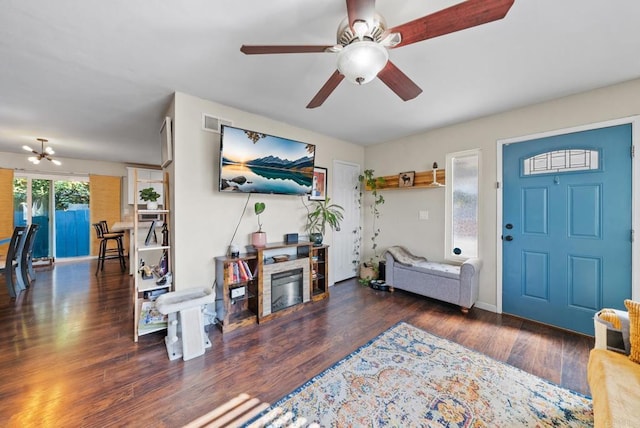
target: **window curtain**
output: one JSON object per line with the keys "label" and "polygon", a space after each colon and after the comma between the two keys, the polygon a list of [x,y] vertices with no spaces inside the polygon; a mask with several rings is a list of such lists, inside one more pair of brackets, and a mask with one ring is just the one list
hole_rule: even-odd
{"label": "window curtain", "polygon": [[[106,220],[109,226],[121,220],[121,177],[113,176],[89,175],[90,195],[90,220],[91,224],[100,222],[102,220]],[[91,235],[91,255],[97,256],[99,251],[99,245],[96,234],[91,225],[90,237]]]}
{"label": "window curtain", "polygon": [[[13,232],[14,224],[13,189],[13,185],[14,171],[11,169],[4,169],[0,168],[0,239],[11,237]],[[0,245],[0,254],[6,254],[8,244]]]}

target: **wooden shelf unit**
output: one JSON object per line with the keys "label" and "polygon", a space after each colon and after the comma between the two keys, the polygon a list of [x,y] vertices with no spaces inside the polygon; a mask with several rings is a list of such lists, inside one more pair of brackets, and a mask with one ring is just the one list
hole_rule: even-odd
{"label": "wooden shelf unit", "polygon": [[[328,267],[328,246],[314,247],[311,242],[304,241],[295,244],[281,243],[269,243],[264,247],[256,248],[254,252],[243,254],[236,258],[225,256],[215,257],[216,269],[216,289],[219,297],[216,306],[218,326],[224,334],[241,327],[268,321],[301,309],[305,303],[321,300],[329,297]],[[265,297],[264,288],[265,282],[270,287],[270,273],[275,267],[286,266],[282,263],[291,264],[308,270],[308,277],[303,277],[303,295],[307,296],[301,304],[297,304],[274,312],[270,312],[271,302],[263,300],[270,297],[270,288]],[[230,275],[229,265],[244,261],[250,269],[254,277],[247,281],[238,281]],[[283,262],[275,262],[272,257],[281,252],[287,253],[288,259]],[[244,288],[241,298],[232,298],[232,290]]]}
{"label": "wooden shelf unit", "polygon": [[[417,172],[415,172],[414,181],[414,186],[399,187],[399,174],[394,175],[384,176],[385,182],[384,186],[379,186],[377,190],[394,190],[435,188],[444,188],[446,183],[445,169],[436,169],[436,184],[433,184],[433,170]],[[370,191],[372,189],[368,186],[366,186],[366,190]]]}
{"label": "wooden shelf unit", "polygon": [[[141,188],[148,187],[161,188],[163,197],[163,209],[154,210],[140,209],[138,203],[134,203],[134,210],[133,233],[135,233],[134,248],[129,250],[134,252],[133,262],[134,288],[133,298],[134,316],[134,341],[137,342],[140,336],[162,330],[167,328],[166,315],[163,322],[158,319],[162,316],[155,312],[155,297],[149,297],[152,292],[162,290],[166,292],[172,291],[174,283],[159,285],[155,282],[161,278],[143,279],[140,270],[140,260],[142,259],[151,266],[160,260],[165,251],[167,255],[167,268],[170,272],[170,245],[162,245],[162,234],[160,227],[164,224],[170,224],[168,174],[162,173],[162,179],[139,178],[137,168],[130,168],[130,174],[134,181],[130,184],[134,195],[138,195]],[[147,245],[142,238],[146,236],[137,232],[144,229],[146,224],[152,225],[148,221],[148,217],[155,217],[157,222],[156,229],[156,237],[159,241]],[[149,308],[154,315],[151,321],[148,316]],[[148,310],[143,311],[143,307],[148,308]]]}
{"label": "wooden shelf unit", "polygon": [[[258,323],[258,293],[257,254],[242,254],[235,258],[224,256],[216,257],[216,280],[218,297],[220,304],[216,304],[216,311],[218,315],[218,326],[224,334],[237,328]],[[246,280],[236,279],[232,273],[237,263],[246,263],[254,278]],[[243,291],[242,295],[232,296],[232,290]]]}
{"label": "wooden shelf unit", "polygon": [[328,270],[328,245],[323,245],[321,246],[313,246],[311,254],[311,297],[313,301],[321,300],[329,297]]}

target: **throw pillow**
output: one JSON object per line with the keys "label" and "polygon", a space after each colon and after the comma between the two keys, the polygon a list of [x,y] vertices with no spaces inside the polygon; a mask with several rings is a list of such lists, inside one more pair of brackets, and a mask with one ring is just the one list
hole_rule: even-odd
{"label": "throw pillow", "polygon": [[387,252],[390,253],[397,262],[407,265],[414,265],[414,264],[427,261],[427,259],[423,257],[415,256],[411,253],[405,248],[401,246],[392,246],[387,249]]}
{"label": "throw pillow", "polygon": [[631,350],[629,358],[636,363],[640,363],[640,302],[627,299],[624,302],[629,313],[630,329],[630,336]]}
{"label": "throw pillow", "polygon": [[611,324],[614,329],[621,330],[621,323],[619,317],[613,309],[602,309],[597,315],[599,319],[603,320]]}

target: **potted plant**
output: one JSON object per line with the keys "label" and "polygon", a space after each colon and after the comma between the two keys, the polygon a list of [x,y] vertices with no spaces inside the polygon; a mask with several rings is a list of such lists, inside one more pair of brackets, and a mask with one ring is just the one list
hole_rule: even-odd
{"label": "potted plant", "polygon": [[361,193],[366,189],[371,190],[372,200],[370,207],[372,218],[372,234],[371,238],[373,255],[366,261],[361,264],[359,276],[360,282],[366,285],[372,280],[378,278],[378,266],[379,256],[377,252],[377,239],[380,233],[380,229],[375,222],[379,219],[381,213],[379,208],[385,201],[383,196],[378,193],[378,190],[384,187],[386,183],[385,177],[375,177],[373,169],[366,169],[363,174],[359,176]]}
{"label": "potted plant", "polygon": [[158,208],[157,200],[159,199],[161,195],[155,191],[153,187],[150,187],[139,190],[140,197],[143,201],[147,202],[147,209],[154,210]]}
{"label": "potted plant", "polygon": [[330,203],[330,198],[326,197],[325,201],[314,201],[311,209],[305,205],[308,211],[307,218],[307,222],[305,228],[309,234],[309,238],[313,243],[314,246],[320,246],[322,243],[327,224],[334,230],[339,230],[340,223],[344,217],[343,213],[344,209],[340,205]]}
{"label": "potted plant", "polygon": [[262,247],[266,246],[266,232],[262,232],[262,224],[260,220],[260,215],[265,211],[266,207],[265,202],[256,202],[254,205],[254,210],[257,216],[258,226],[259,227],[258,231],[252,233],[252,245],[255,247]]}

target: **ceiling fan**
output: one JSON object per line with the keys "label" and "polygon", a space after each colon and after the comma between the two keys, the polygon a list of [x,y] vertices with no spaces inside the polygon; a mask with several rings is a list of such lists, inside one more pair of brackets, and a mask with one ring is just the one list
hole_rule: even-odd
{"label": "ceiling fan", "polygon": [[247,55],[259,54],[312,53],[337,53],[337,69],[310,102],[306,108],[319,108],[345,77],[353,83],[361,85],[367,83],[377,77],[402,99],[408,101],[418,96],[423,90],[418,86],[388,59],[388,49],[397,48],[428,39],[455,32],[504,18],[515,0],[469,0],[398,26],[387,28],[384,18],[375,11],[375,0],[346,0],[347,16],[339,26],[337,34],[337,45],[243,45],[240,50]]}

